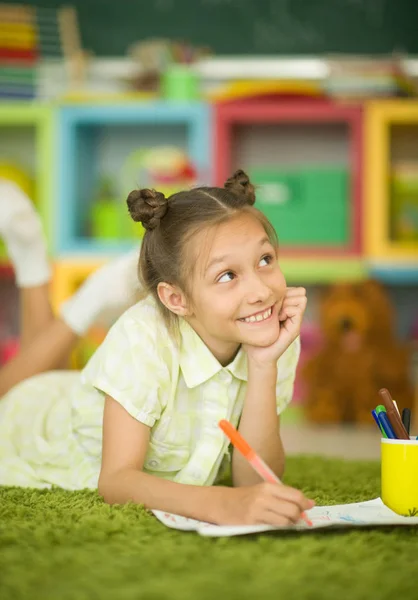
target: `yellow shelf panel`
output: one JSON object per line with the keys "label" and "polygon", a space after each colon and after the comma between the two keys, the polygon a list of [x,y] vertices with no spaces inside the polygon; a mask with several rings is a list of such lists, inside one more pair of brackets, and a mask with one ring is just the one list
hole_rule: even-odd
{"label": "yellow shelf panel", "polygon": [[319,257],[314,259],[287,259],[279,260],[281,268],[289,284],[298,283],[302,285],[328,283],[333,283],[337,281],[357,281],[367,278],[367,269],[364,263],[361,259],[332,259]]}
{"label": "yellow shelf panel", "polygon": [[413,243],[397,242],[391,240],[389,234],[389,221],[390,207],[389,184],[391,152],[390,143],[390,126],[394,124],[418,125],[418,101],[412,100],[371,101],[366,105],[365,118],[364,186],[364,245],[367,259],[383,259],[418,260],[418,245]]}
{"label": "yellow shelf panel", "polygon": [[51,301],[54,310],[57,312],[62,302],[72,295],[79,285],[94,271],[104,264],[107,260],[103,259],[93,259],[88,259],[66,260],[61,260],[54,263],[53,276],[51,286]]}

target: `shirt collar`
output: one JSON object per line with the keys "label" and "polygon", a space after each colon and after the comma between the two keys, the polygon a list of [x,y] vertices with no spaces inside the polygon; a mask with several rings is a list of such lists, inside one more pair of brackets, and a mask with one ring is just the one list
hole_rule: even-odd
{"label": "shirt collar", "polygon": [[237,378],[247,382],[247,359],[246,354],[241,347],[232,362],[224,368],[220,363],[213,355],[200,337],[188,323],[181,317],[179,325],[181,339],[179,363],[186,384],[188,388],[193,388],[207,381],[222,370],[229,371]]}

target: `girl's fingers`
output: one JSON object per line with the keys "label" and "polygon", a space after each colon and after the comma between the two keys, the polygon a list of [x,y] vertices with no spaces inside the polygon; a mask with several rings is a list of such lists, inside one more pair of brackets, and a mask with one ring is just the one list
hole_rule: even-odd
{"label": "girl's fingers", "polygon": [[265,510],[262,515],[262,519],[260,519],[260,524],[273,526],[280,527],[288,526],[295,523],[292,520],[281,514],[274,511],[269,510]]}
{"label": "girl's fingers", "polygon": [[292,303],[288,302],[290,303],[283,304],[280,310],[280,312],[291,310],[293,311],[296,310],[304,311],[306,307],[305,303],[301,302]]}
{"label": "girl's fingers", "polygon": [[282,484],[279,485],[274,483],[270,484],[269,482],[268,487],[269,491],[276,501],[283,501],[288,502],[294,504],[298,507],[300,511],[306,510],[311,507],[312,501],[305,496],[301,491],[293,487]]}
{"label": "girl's fingers", "polygon": [[307,301],[307,296],[305,295],[294,295],[290,296],[284,297],[283,304],[287,304],[287,303],[291,304],[302,303],[306,303]]}
{"label": "girl's fingers", "polygon": [[306,289],[302,287],[290,287],[286,289],[286,297],[301,296],[305,296],[306,298]]}
{"label": "girl's fingers", "polygon": [[274,502],[270,502],[263,510],[263,521],[278,525],[285,524],[284,525],[297,523],[301,519],[302,509],[298,504],[286,500],[278,501],[274,500]]}
{"label": "girl's fingers", "polygon": [[291,318],[296,316],[299,315],[303,316],[304,310],[304,308],[299,305],[289,305],[291,306],[282,307],[282,308],[278,316],[279,320],[283,320],[283,318],[291,317]]}
{"label": "girl's fingers", "polygon": [[300,310],[296,309],[292,310],[293,309],[289,308],[279,314],[279,321],[283,321],[290,318],[291,319],[296,318],[298,315],[302,316],[302,314]]}
{"label": "girl's fingers", "polygon": [[294,297],[287,299],[285,299],[282,305],[279,313],[279,317],[286,313],[290,311],[290,312],[294,313],[295,309],[303,312],[306,308],[307,300],[306,296],[302,297]]}

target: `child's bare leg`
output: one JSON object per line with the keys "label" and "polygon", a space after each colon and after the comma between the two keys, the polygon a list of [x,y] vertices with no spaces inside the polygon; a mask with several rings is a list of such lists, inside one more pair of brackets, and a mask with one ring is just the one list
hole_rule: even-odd
{"label": "child's bare leg", "polygon": [[0,236],[4,239],[9,257],[14,267],[16,283],[20,291],[20,342],[23,349],[48,324],[52,321],[53,317],[49,301],[48,285],[51,275],[51,271],[41,222],[31,201],[18,186],[8,181],[0,179]]}
{"label": "child's bare leg", "polygon": [[51,274],[41,223],[31,202],[15,184],[0,180],[0,236],[4,238],[9,256],[14,266],[16,279],[21,295],[21,341],[19,354],[0,370],[0,397],[15,384],[29,377],[43,372],[67,367],[71,352],[80,336],[84,335],[92,325],[98,321],[104,312],[113,314],[116,319],[126,308],[133,304],[138,287],[136,272],[138,251],[133,251],[107,264],[91,275],[75,294],[61,306],[61,318],[54,317],[50,306],[48,286]]}
{"label": "child's bare leg", "polygon": [[0,179],[0,236],[4,239],[9,257],[14,267],[16,283],[20,293],[20,340],[18,356],[0,371],[0,396],[13,385],[33,374],[67,365],[71,349],[77,338],[76,334],[69,335],[67,327],[57,326],[49,300],[49,285],[51,271],[41,222],[31,201],[17,185]]}
{"label": "child's bare leg", "polygon": [[[35,361],[29,360],[33,364],[38,364],[39,368],[38,372],[57,369],[68,369],[70,364],[70,359],[71,353],[78,339],[78,335],[74,333],[71,344],[69,342],[67,332],[64,331],[62,336],[56,337],[57,327],[51,328],[52,325],[57,322],[52,310],[49,297],[49,283],[37,286],[24,288],[20,288],[20,322],[19,353],[27,354],[26,350],[37,340],[39,335],[43,340],[49,336],[45,332],[50,331],[52,335],[52,343],[56,348],[58,340],[62,338],[62,344],[58,344],[57,351],[51,355],[46,354],[42,351],[36,356]],[[30,355],[26,358],[30,359]]]}
{"label": "child's bare leg", "polygon": [[23,348],[21,348],[18,354],[14,357],[0,369],[0,398],[4,395],[14,386],[24,380],[40,373],[61,368],[68,360],[71,352],[78,339],[77,334],[65,323],[59,318],[52,320],[46,327]]}
{"label": "child's bare leg", "polygon": [[[24,345],[16,356],[0,369],[0,397],[20,381],[42,372],[64,368],[78,339],[86,333],[90,327],[100,319],[104,312],[116,318],[125,310],[134,303],[138,287],[136,279],[137,250],[118,258],[102,267],[90,276],[77,292],[60,307],[60,317],[53,317],[47,324],[45,315],[45,326]],[[31,318],[31,311],[37,305],[36,288],[22,288],[28,304],[28,318]],[[41,301],[45,300],[44,290],[38,289]],[[31,299],[29,289],[34,292]]]}
{"label": "child's bare leg", "polygon": [[54,321],[54,317],[49,298],[49,284],[45,283],[37,286],[20,288],[20,348],[22,352],[40,334]]}

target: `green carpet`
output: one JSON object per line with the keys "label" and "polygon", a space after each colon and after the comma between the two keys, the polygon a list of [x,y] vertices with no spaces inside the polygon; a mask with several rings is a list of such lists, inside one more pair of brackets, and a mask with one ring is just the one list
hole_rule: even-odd
{"label": "green carpet", "polygon": [[[67,600],[101,600],[174,599],[189,600],[296,599],[369,600],[418,598],[418,528],[398,528],[302,534],[263,535],[245,538],[206,539],[192,533],[183,533],[167,529],[142,508],[134,505],[109,507],[94,492],[67,492],[59,489],[43,490],[0,488],[0,600]],[[333,504],[370,499],[379,495],[380,478],[378,463],[357,463],[311,457],[288,458],[286,483],[300,487],[320,504]]]}

